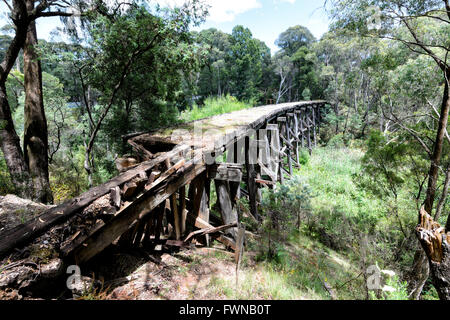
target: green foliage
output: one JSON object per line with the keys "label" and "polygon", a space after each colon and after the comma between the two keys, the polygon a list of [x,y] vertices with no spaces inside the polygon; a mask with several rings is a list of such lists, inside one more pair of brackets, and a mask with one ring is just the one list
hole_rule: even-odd
{"label": "green foliage", "polygon": [[0,149],[0,195],[13,194],[15,190],[14,186],[11,181],[10,177],[3,154]]}
{"label": "green foliage", "polygon": [[276,45],[285,51],[287,55],[292,55],[298,50],[303,47],[308,46],[316,40],[310,31],[305,27],[299,25],[289,28],[280,34],[278,38],[275,42]]}
{"label": "green foliage", "polygon": [[309,152],[304,149],[303,148],[300,152],[299,157],[299,163],[302,165],[306,165],[309,161],[310,157]]}
{"label": "green foliage", "polygon": [[403,283],[396,274],[387,278],[385,286],[383,291],[379,294],[379,298],[374,291],[369,291],[370,300],[409,300],[407,288],[407,284],[404,280]]}
{"label": "green foliage", "polygon": [[229,94],[243,101],[266,101],[263,99],[272,97],[268,90],[272,86],[271,59],[270,50],[266,44],[257,39],[253,38],[251,31],[247,28],[238,25],[233,28],[232,34],[227,34],[215,29],[207,29],[195,34],[196,40],[208,53],[207,57],[203,60],[203,66],[198,79],[198,96],[196,100],[201,103],[206,98],[213,95],[221,96]]}
{"label": "green foliage", "polygon": [[228,95],[221,97],[210,97],[205,100],[203,106],[199,106],[196,104],[189,110],[182,112],[180,116],[181,121],[186,122],[197,120],[213,116],[250,108],[253,106],[253,102],[242,102],[238,101],[235,97]]}
{"label": "green foliage", "polygon": [[282,244],[293,231],[299,229],[302,218],[309,209],[311,193],[309,187],[302,178],[296,176],[283,185],[278,184],[274,190],[264,190],[262,203],[263,211],[263,222],[262,227],[268,242],[267,245],[267,252],[261,252],[266,259],[282,262],[284,254]]}
{"label": "green foliage", "polygon": [[[376,195],[380,196],[391,193],[398,194],[397,190],[402,186],[405,181],[405,166],[408,162],[406,160],[407,145],[403,143],[399,143],[394,141],[387,141],[386,137],[382,135],[379,131],[372,131],[367,142],[367,150],[362,160],[363,165],[361,174],[355,177],[359,180],[359,186],[368,188]],[[371,182],[365,183],[364,177],[366,177]]]}

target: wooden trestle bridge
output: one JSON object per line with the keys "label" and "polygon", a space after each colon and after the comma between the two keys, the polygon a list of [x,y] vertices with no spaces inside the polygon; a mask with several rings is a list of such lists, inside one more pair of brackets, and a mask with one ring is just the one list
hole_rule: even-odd
{"label": "wooden trestle bridge", "polygon": [[[0,234],[0,258],[4,258],[46,238],[60,259],[80,264],[87,261],[112,244],[120,244],[138,246],[142,244],[153,246],[157,245],[184,246],[196,237],[205,242],[212,238],[235,250],[238,231],[238,218],[237,201],[238,197],[248,197],[252,216],[258,220],[259,189],[265,187],[271,188],[293,173],[293,167],[300,166],[299,155],[301,148],[306,148],[310,151],[315,146],[325,101],[309,101],[263,106],[221,115],[154,132],[128,136],[127,141],[133,148],[139,159],[137,164],[127,168],[118,176],[61,205],[49,209],[33,219]],[[210,188],[213,180],[217,196],[217,207],[222,217],[210,216]]]}

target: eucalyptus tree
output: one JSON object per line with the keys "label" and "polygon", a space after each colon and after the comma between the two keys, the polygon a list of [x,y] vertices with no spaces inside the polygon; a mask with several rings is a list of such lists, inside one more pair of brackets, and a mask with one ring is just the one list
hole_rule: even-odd
{"label": "eucalyptus tree", "polygon": [[[26,44],[28,31],[30,26],[36,19],[44,17],[73,15],[67,1],[32,1],[33,5],[31,7],[29,1],[19,0],[12,0],[10,1],[4,1],[8,11],[8,16],[14,27],[14,35],[8,47],[0,64],[0,144],[10,175],[19,195],[29,198],[36,198],[31,180],[33,174],[30,170],[30,163],[28,163],[20,144],[19,138],[16,132],[11,115],[11,109],[8,100],[6,86],[6,82],[21,50]],[[47,150],[46,141],[40,141],[37,139],[36,144]],[[34,159],[38,164],[45,166],[45,159],[40,159],[38,155],[38,159]],[[44,172],[44,176],[32,181],[36,181],[41,178],[48,181],[48,173],[46,178]],[[42,119],[42,110],[38,110],[39,115]],[[35,161],[31,164],[34,168]],[[50,200],[45,197],[43,200]]]}
{"label": "eucalyptus tree", "polygon": [[195,64],[196,58],[195,47],[191,38],[190,27],[203,21],[206,11],[201,1],[191,1],[181,7],[173,9],[161,8],[137,4],[129,6],[124,10],[112,12],[98,12],[87,19],[83,29],[83,37],[74,40],[85,42],[82,53],[75,62],[79,75],[82,91],[83,105],[87,115],[88,130],[86,134],[84,167],[89,177],[89,185],[93,186],[94,160],[94,148],[100,131],[111,110],[124,104],[128,113],[136,102],[142,112],[145,108],[149,113],[154,112],[153,117],[147,117],[147,128],[156,124],[155,117],[165,116],[161,105],[176,102],[181,82],[181,75]]}
{"label": "eucalyptus tree", "polygon": [[[409,131],[421,144],[428,154],[429,160],[428,182],[424,204],[424,210],[430,214],[433,213],[438,183],[440,168],[446,137],[446,132],[450,107],[450,94],[449,90],[450,68],[448,57],[450,49],[450,4],[448,0],[426,0],[422,1],[402,0],[393,1],[381,0],[328,0],[331,5],[331,15],[335,21],[334,26],[338,28],[344,28],[365,36],[378,37],[400,42],[414,53],[425,56],[432,60],[440,73],[441,81],[443,86],[441,106],[438,112],[434,139],[432,147],[427,149],[418,136],[413,131]],[[433,271],[433,281],[440,297],[446,299],[450,298],[449,290],[450,280],[442,281],[442,274],[450,277],[449,273],[443,271],[449,268],[444,264],[435,268],[436,264],[429,255],[428,259]],[[413,297],[418,298],[428,274],[427,268],[423,268],[424,255],[422,251],[422,258],[416,254],[415,266],[413,272],[417,274],[412,281],[413,285]],[[430,24],[434,24],[434,28],[429,28]],[[446,247],[445,239],[442,247]]]}
{"label": "eucalyptus tree", "polygon": [[262,58],[260,42],[256,39],[254,39],[250,30],[240,25],[238,25],[233,28],[231,36],[230,54],[227,57],[226,62],[228,65],[231,89],[231,93],[239,99],[242,100],[258,100],[260,95],[257,89],[261,82],[262,78]]}
{"label": "eucalyptus tree", "polygon": [[[31,198],[45,202],[51,202],[52,198],[48,176],[48,143],[46,122],[42,93],[42,72],[39,60],[36,52],[37,36],[35,21],[40,18],[51,17],[79,17],[89,12],[97,10],[103,5],[102,1],[54,0],[37,1],[27,0],[5,0],[4,3],[8,12],[7,13],[14,31],[14,34],[0,64],[0,144],[12,180],[18,194],[24,197]],[[26,133],[24,139],[24,150],[22,151],[12,118],[5,84],[22,48],[24,53],[24,67],[25,77],[24,84],[26,93],[25,114],[25,123]]]}

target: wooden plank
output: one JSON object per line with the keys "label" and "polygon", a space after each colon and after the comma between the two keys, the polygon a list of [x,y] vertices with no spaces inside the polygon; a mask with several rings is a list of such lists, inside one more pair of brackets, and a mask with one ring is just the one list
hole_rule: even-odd
{"label": "wooden plank", "polygon": [[237,222],[234,223],[217,227],[209,227],[205,228],[192,232],[188,235],[184,241],[185,242],[189,241],[191,238],[197,235],[208,235],[206,234],[216,233],[227,229],[232,228],[237,226]]}
{"label": "wooden plank", "polygon": [[146,194],[142,196],[128,207],[120,212],[110,221],[103,227],[87,237],[79,245],[64,251],[66,255],[72,256],[77,263],[81,263],[87,261],[107,247],[111,242],[127,230],[129,223],[136,219],[140,219],[155,208],[182,186],[188,183],[201,173],[206,169],[203,163],[198,163],[198,159],[189,162],[189,164],[182,175],[173,177],[157,190],[152,190],[151,194]]}
{"label": "wooden plank", "polygon": [[135,142],[131,139],[127,140],[127,143],[131,145],[134,150],[138,153],[146,160],[148,160],[154,158],[154,157],[153,153],[152,153],[146,149],[141,145]]}
{"label": "wooden plank", "polygon": [[296,167],[299,168],[300,168],[300,156],[299,147],[300,135],[298,119],[298,114],[296,113],[295,112],[293,117],[294,121],[294,127],[295,145],[295,154],[296,160],[295,158]]}
{"label": "wooden plank", "polygon": [[250,207],[250,211],[257,219],[259,215],[258,213],[257,202],[257,193],[258,189],[255,180],[257,177],[257,173],[255,169],[255,165],[251,163],[251,157],[253,153],[250,144],[250,139],[251,138],[247,137],[245,143],[245,147],[246,151],[245,155],[247,175],[247,185],[249,196]]}
{"label": "wooden plank", "polygon": [[119,187],[117,186],[113,188],[111,188],[110,193],[110,197],[112,205],[113,205],[118,209],[120,209],[121,205],[121,192]]}
{"label": "wooden plank", "polygon": [[292,159],[291,156],[293,150],[293,146],[290,141],[291,139],[291,135],[289,127],[290,125],[290,121],[286,121],[285,128],[285,133],[286,139],[285,144],[288,146],[287,153],[288,162],[289,172],[291,176],[293,173]]}
{"label": "wooden plank", "polygon": [[227,163],[220,163],[209,166],[208,171],[208,178],[214,180],[218,180],[231,181],[240,182],[242,179],[242,165]]}
{"label": "wooden plank", "polygon": [[138,186],[135,182],[131,181],[131,182],[126,183],[122,191],[123,195],[123,197],[125,200],[129,199],[135,194],[138,187]]}
{"label": "wooden plank", "polygon": [[[193,220],[193,222],[192,222],[197,228],[202,229],[210,228],[214,228],[213,226],[199,217],[194,217],[189,211],[188,216],[188,220]],[[226,246],[231,248],[236,251],[236,244],[234,240],[229,238],[229,237],[219,234],[220,235],[212,235],[213,237]]]}
{"label": "wooden plank", "polygon": [[186,218],[187,214],[186,207],[186,186],[182,186],[179,190],[179,206],[180,220],[181,218],[180,224],[181,234],[184,235],[186,230]]}
{"label": "wooden plank", "polygon": [[93,188],[79,196],[56,207],[47,210],[37,217],[10,230],[1,233],[0,242],[0,258],[13,249],[24,245],[31,240],[39,236],[56,224],[63,223],[75,214],[79,212],[97,199],[107,194],[110,190],[127,182],[138,176],[140,172],[149,170],[166,159],[168,157],[189,150],[189,146],[184,145],[173,149],[173,150],[156,158],[156,159],[144,162],[135,168],[125,172],[109,181],[97,187]]}
{"label": "wooden plank", "polygon": [[[238,218],[237,212],[233,206],[233,203],[230,196],[229,187],[228,182],[220,180],[215,180],[215,185],[217,198],[217,202],[222,219],[223,224],[226,225],[238,222]],[[234,238],[236,235],[236,230],[232,229],[227,232]]]}
{"label": "wooden plank", "polygon": [[163,202],[157,207],[157,219],[155,231],[155,239],[156,241],[160,239],[163,227],[163,220],[166,208],[166,204],[167,203]]}
{"label": "wooden plank", "polygon": [[235,261],[237,265],[237,270],[239,269],[240,263],[242,259],[244,246],[245,236],[245,228],[241,226],[238,228],[236,244],[235,257]]}

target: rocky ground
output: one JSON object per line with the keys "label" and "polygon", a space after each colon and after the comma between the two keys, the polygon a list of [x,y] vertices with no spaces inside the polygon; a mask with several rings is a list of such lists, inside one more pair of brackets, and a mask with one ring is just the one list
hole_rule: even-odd
{"label": "rocky ground", "polygon": [[[219,295],[211,297],[211,282],[218,277],[232,281],[236,274],[235,269],[234,255],[218,244],[215,248],[192,248],[175,251],[169,247],[160,247],[155,251],[148,248],[134,248],[130,249],[113,246],[81,268],[82,278],[79,287],[70,290],[66,289],[67,267],[59,258],[57,252],[62,240],[69,241],[72,234],[76,233],[79,217],[75,217],[63,225],[54,228],[25,247],[17,250],[0,262],[0,299],[131,299],[145,300],[150,299],[216,299],[224,298]],[[50,207],[11,195],[0,197],[0,236],[2,231],[10,229],[38,215]],[[93,224],[103,213],[103,207],[109,206],[109,199],[103,196],[83,211],[84,218],[91,216]]]}
{"label": "rocky ground", "polygon": [[4,231],[12,228],[23,223],[28,220],[40,214],[47,209],[51,207],[40,203],[36,203],[30,200],[23,199],[18,197],[14,195],[8,195],[4,196],[0,196],[0,235]]}

